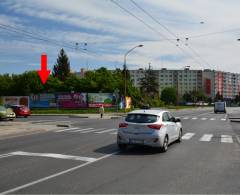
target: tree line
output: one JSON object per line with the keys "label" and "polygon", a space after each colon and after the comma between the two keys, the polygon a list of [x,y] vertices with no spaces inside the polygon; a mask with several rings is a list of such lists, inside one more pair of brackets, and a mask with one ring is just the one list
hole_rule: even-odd
{"label": "tree line", "polygon": [[[89,92],[96,93],[100,92],[113,93],[119,90],[119,96],[124,95],[125,81],[125,70],[127,77],[127,96],[132,97],[133,105],[138,106],[149,104],[151,106],[162,106],[165,104],[177,104],[177,92],[175,88],[169,87],[164,89],[159,96],[159,83],[157,79],[157,76],[150,66],[145,70],[144,77],[140,81],[140,87],[138,88],[134,86],[132,80],[131,82],[129,71],[126,69],[121,70],[117,69],[113,71],[107,69],[103,67],[93,71],[86,71],[84,77],[80,77],[70,71],[70,62],[68,57],[64,50],[61,49],[51,74],[45,85],[42,84],[36,71],[29,71],[22,74],[14,74],[10,75],[8,74],[0,75],[0,96],[19,96],[42,93],[69,92],[75,91],[78,92]],[[193,91],[193,92],[184,94],[182,98],[185,102],[207,101],[211,101],[205,97],[202,92]],[[221,97],[218,93],[216,98],[220,99]],[[240,102],[240,95],[236,97]]]}

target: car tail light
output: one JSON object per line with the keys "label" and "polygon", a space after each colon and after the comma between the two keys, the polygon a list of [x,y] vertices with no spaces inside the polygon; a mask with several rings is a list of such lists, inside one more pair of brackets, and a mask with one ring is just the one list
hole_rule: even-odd
{"label": "car tail light", "polygon": [[119,126],[119,128],[125,128],[129,125],[126,123],[120,123]]}
{"label": "car tail light", "polygon": [[163,125],[164,124],[154,124],[152,125],[148,125],[149,128],[157,130],[160,130]]}

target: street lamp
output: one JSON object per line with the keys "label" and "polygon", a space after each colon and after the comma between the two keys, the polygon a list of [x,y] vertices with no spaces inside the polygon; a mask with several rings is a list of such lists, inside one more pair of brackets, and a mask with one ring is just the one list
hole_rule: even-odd
{"label": "street lamp", "polygon": [[125,105],[124,108],[126,112],[126,98],[127,84],[127,77],[126,79],[127,75],[126,70],[127,69],[126,64],[126,59],[127,55],[131,52],[136,48],[139,47],[143,47],[143,45],[139,44],[141,45],[138,45],[132,48],[125,53],[124,58],[124,63],[123,67],[124,71],[124,77],[125,81],[124,90],[124,97]]}

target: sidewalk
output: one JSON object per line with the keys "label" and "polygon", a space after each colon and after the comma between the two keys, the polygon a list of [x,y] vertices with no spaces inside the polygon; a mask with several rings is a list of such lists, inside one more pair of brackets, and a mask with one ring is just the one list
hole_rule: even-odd
{"label": "sidewalk", "polygon": [[[88,113],[84,114],[32,114],[32,116],[64,116],[72,118],[90,118],[95,119],[100,118],[100,114],[95,113],[91,114],[93,113],[86,114]],[[105,113],[103,116],[104,119],[116,119],[121,118],[127,115],[124,113]]]}

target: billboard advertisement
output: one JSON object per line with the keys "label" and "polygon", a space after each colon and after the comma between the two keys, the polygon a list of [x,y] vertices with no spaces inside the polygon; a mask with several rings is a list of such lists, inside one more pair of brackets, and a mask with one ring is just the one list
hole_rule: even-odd
{"label": "billboard advertisement", "polygon": [[30,95],[30,107],[33,108],[56,108],[57,104],[56,98],[55,94],[50,94],[45,93],[41,94],[34,94]]}
{"label": "billboard advertisement", "polygon": [[126,105],[126,109],[130,109],[132,104],[132,100],[130,96],[129,98],[128,95],[125,99]]}
{"label": "billboard advertisement", "polygon": [[85,93],[81,93],[75,92],[77,93],[65,93],[57,94],[57,100],[59,109],[60,108],[72,108],[70,109],[77,108],[86,108],[87,106],[87,94]]}
{"label": "billboard advertisement", "polygon": [[24,105],[28,107],[29,107],[29,97],[27,96],[2,96],[1,99],[2,104],[5,105]]}
{"label": "billboard advertisement", "polygon": [[96,107],[100,107],[102,105],[105,107],[113,107],[116,103],[116,97],[111,93],[88,93],[88,106],[93,108]]}

